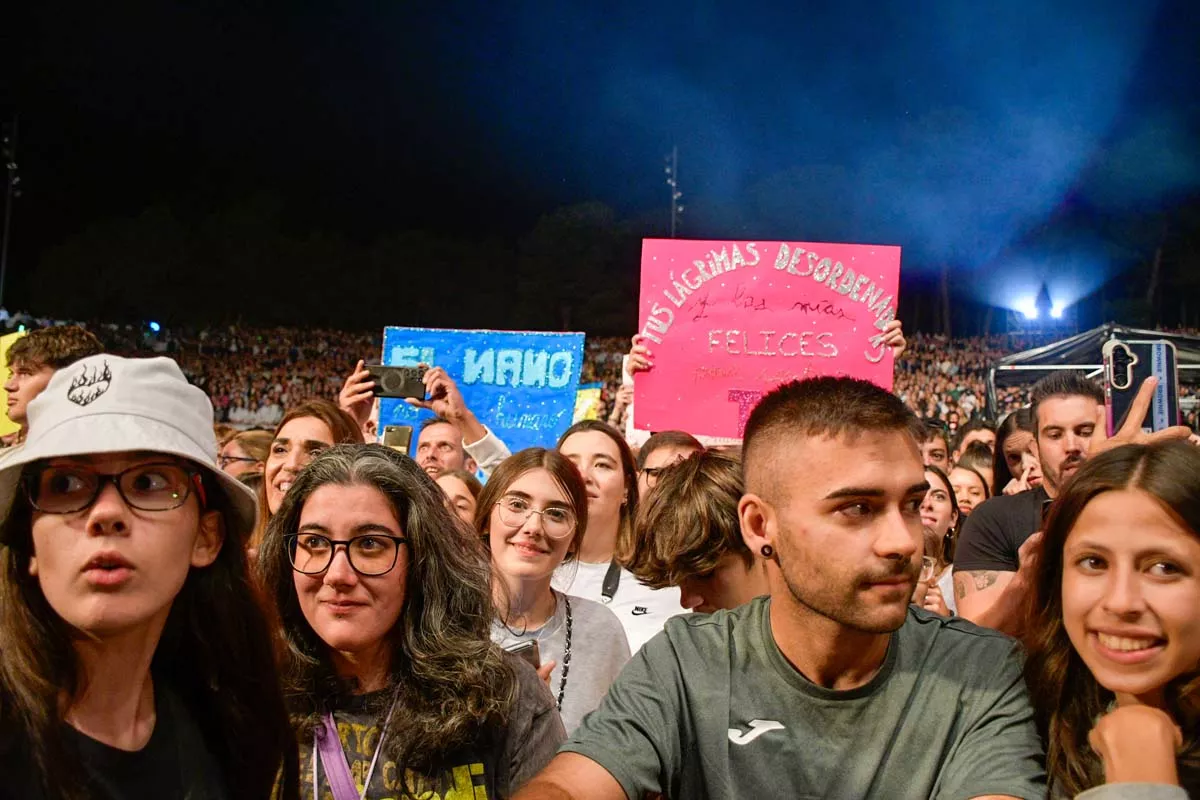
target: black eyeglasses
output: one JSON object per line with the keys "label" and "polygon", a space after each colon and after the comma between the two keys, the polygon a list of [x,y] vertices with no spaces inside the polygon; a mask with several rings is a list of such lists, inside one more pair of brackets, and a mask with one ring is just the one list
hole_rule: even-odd
{"label": "black eyeglasses", "polygon": [[330,567],[338,547],[344,547],[349,565],[358,573],[365,576],[378,576],[390,572],[396,564],[400,544],[407,543],[407,538],[380,534],[367,534],[354,537],[348,540],[334,540],[320,534],[310,533],[286,534],[288,554],[293,570],[308,575],[322,574]]}
{"label": "black eyeglasses", "polygon": [[222,455],[217,458],[218,466],[222,469],[224,469],[231,464],[239,462],[257,463],[258,459],[251,457],[228,456]]}
{"label": "black eyeglasses", "polygon": [[193,487],[197,490],[202,508],[206,505],[200,473],[172,463],[149,463],[134,466],[115,474],[101,474],[78,465],[46,465],[34,469],[25,478],[25,491],[34,508],[44,513],[65,514],[78,512],[88,508],[94,503],[107,483],[112,483],[125,503],[132,508],[144,511],[166,511],[180,507],[185,503]]}
{"label": "black eyeglasses", "polygon": [[644,468],[640,471],[646,476],[646,481],[648,486],[655,486],[661,473],[668,469],[671,465],[665,465],[667,466],[655,467],[650,467]]}

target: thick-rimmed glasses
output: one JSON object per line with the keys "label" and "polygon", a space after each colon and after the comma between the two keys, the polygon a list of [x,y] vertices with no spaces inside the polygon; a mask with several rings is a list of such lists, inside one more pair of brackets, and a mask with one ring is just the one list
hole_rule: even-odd
{"label": "thick-rimmed glasses", "polygon": [[660,474],[674,465],[666,465],[658,467],[646,467],[641,470],[646,479],[646,483],[648,487],[653,487],[657,484]]}
{"label": "thick-rimmed glasses", "polygon": [[79,465],[46,465],[36,469],[27,475],[24,482],[27,495],[34,508],[44,513],[65,514],[78,512],[88,508],[94,503],[107,483],[112,483],[125,503],[131,508],[143,511],[167,511],[183,506],[193,487],[198,491],[202,508],[205,500],[199,473],[175,463],[141,463],[115,474],[101,474]]}
{"label": "thick-rimmed glasses", "polygon": [[558,539],[570,536],[574,530],[576,522],[575,515],[567,508],[553,507],[542,510],[535,509],[529,501],[521,497],[509,495],[496,503],[500,519],[506,526],[517,527],[524,525],[531,515],[537,514],[541,516],[543,530],[548,537]]}
{"label": "thick-rimmed glasses", "polygon": [[294,570],[303,574],[312,575],[323,573],[329,568],[338,547],[345,548],[347,559],[353,571],[365,576],[378,576],[390,572],[396,564],[400,545],[407,542],[406,538],[380,534],[365,534],[346,540],[334,540],[324,535],[313,533],[298,533],[285,536],[289,559]]}

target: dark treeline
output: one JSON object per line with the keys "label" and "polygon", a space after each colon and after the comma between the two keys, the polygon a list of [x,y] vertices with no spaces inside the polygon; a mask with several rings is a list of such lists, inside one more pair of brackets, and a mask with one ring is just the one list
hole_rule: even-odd
{"label": "dark treeline", "polygon": [[[62,243],[43,252],[31,274],[22,276],[29,311],[60,318],[205,325],[231,322],[366,330],[391,325],[585,331],[592,335],[629,335],[636,330],[641,238],[663,235],[657,220],[624,221],[599,201],[567,206],[545,214],[518,240],[472,238],[468,220],[461,235],[404,229],[364,243],[332,231],[300,230],[290,223],[282,198],[264,193],[208,214],[183,213],[167,206],[153,206],[134,216],[95,222]],[[1200,326],[1200,202],[1177,207],[1169,217],[1142,218],[1136,225],[1107,231],[1108,263],[1120,265],[1103,285],[1077,303],[1061,326],[1080,330],[1110,319],[1136,325]],[[938,266],[915,263],[905,254],[899,312],[909,330],[970,335],[1007,332],[1014,323],[1013,314],[989,305],[952,266],[944,292]],[[1042,238],[1067,235],[1078,220],[1067,219],[1031,235]]]}
{"label": "dark treeline", "polygon": [[42,255],[29,279],[28,307],[38,314],[62,318],[131,321],[153,319],[174,325],[225,322],[364,329],[393,324],[422,326],[581,329],[598,334],[631,332],[636,325],[640,241],[647,232],[617,220],[609,207],[587,202],[548,213],[516,242],[402,230],[363,244],[333,232],[291,230],[278,198],[262,195],[206,216],[187,217],[165,206],[150,207],[134,217],[98,221]]}

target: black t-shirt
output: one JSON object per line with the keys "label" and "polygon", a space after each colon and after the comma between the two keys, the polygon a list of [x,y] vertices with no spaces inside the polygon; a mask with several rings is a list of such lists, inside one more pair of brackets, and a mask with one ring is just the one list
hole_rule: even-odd
{"label": "black t-shirt", "polygon": [[[207,746],[197,725],[178,696],[157,681],[155,687],[156,717],[154,729],[147,743],[141,750],[132,752],[111,747],[81,733],[67,725],[63,726],[64,743],[69,753],[76,756],[84,767],[81,778],[88,797],[94,800],[140,800],[144,798],[174,798],[192,800],[226,800],[229,796],[223,781],[220,767]],[[42,800],[45,796],[31,760],[18,751],[11,751],[0,760],[0,797],[27,800]]]}
{"label": "black t-shirt", "polygon": [[954,560],[954,571],[999,571],[1016,572],[1019,566],[1018,549],[1034,533],[1041,529],[1044,514],[1051,501],[1044,488],[1039,486],[1034,489],[1014,495],[1001,495],[991,498],[975,508],[967,519],[958,540]]}

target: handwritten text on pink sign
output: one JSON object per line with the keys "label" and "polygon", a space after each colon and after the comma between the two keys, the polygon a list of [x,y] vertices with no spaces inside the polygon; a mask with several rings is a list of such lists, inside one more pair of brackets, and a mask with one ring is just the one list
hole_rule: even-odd
{"label": "handwritten text on pink sign", "polygon": [[867,379],[890,390],[894,360],[882,340],[882,330],[895,317],[901,248],[886,246],[808,243],[647,240],[643,243],[639,329],[653,356],[654,368],[636,378],[635,426],[648,430],[682,429],[696,434],[740,436],[748,414],[762,394],[789,380],[821,375],[845,375]]}

